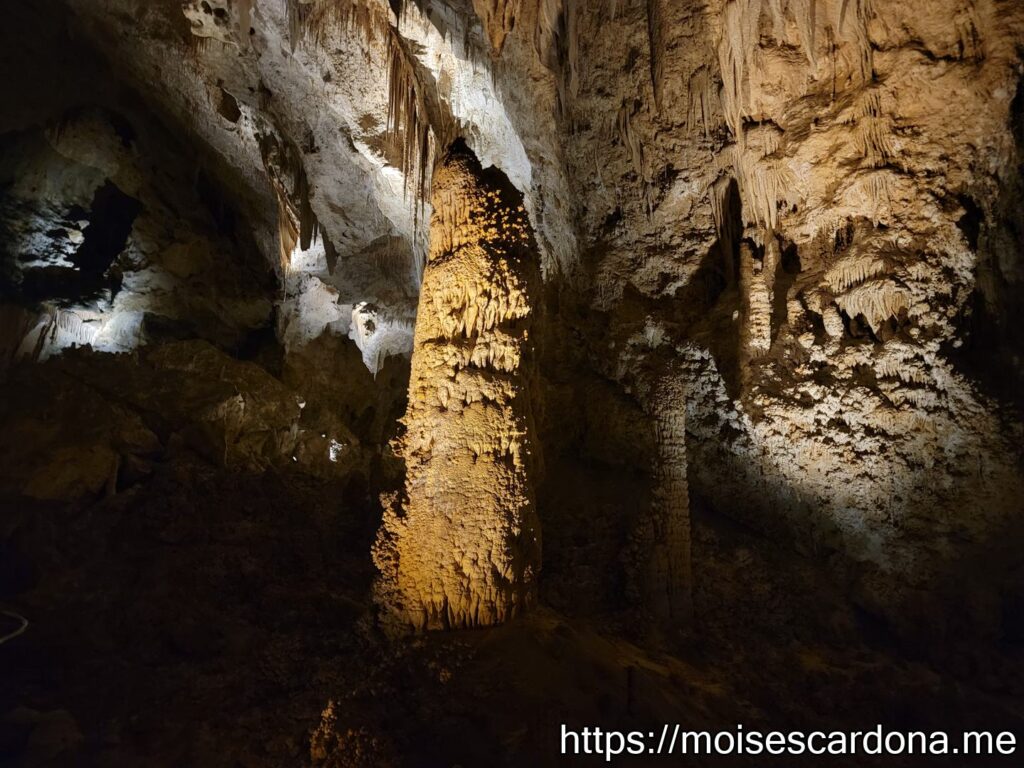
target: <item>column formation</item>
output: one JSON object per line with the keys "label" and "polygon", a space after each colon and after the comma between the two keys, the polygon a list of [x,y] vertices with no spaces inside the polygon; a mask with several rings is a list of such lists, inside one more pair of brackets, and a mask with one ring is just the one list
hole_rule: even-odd
{"label": "column formation", "polygon": [[532,396],[536,389],[534,342],[538,299],[541,287],[538,252],[521,195],[498,168],[484,169],[462,141],[454,144],[433,176],[430,248],[419,301],[404,435],[399,444],[407,469],[404,497],[388,503],[373,557],[380,571],[376,598],[392,622],[418,630],[484,626],[506,621],[533,600],[540,563],[540,533],[534,495],[538,462],[535,453]]}

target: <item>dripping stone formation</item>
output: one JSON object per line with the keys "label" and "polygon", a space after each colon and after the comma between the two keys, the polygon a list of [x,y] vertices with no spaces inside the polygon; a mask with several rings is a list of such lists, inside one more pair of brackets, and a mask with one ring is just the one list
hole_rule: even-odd
{"label": "dripping stone formation", "polygon": [[382,573],[380,593],[389,609],[416,629],[486,626],[512,618],[534,600],[540,561],[540,531],[534,494],[539,470],[532,402],[537,385],[535,344],[540,286],[539,255],[521,196],[498,169],[484,169],[461,140],[450,148],[435,175],[432,194],[431,247],[420,293],[402,450],[406,465],[405,500],[386,509],[382,533],[374,557]]}
{"label": "dripping stone formation", "polygon": [[[1018,0],[35,0],[6,4],[0,37],[0,432],[0,766],[332,766],[562,765],[559,725],[649,729],[677,722],[702,732],[819,727],[1024,730],[1024,452],[1024,4]],[[887,755],[885,765],[920,768],[924,754]],[[841,763],[870,766],[877,756],[849,755]]]}

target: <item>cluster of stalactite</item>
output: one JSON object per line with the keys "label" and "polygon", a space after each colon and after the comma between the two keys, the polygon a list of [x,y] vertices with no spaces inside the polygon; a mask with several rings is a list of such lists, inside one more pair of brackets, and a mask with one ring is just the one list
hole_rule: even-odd
{"label": "cluster of stalactite", "polygon": [[[304,250],[308,250],[321,233],[319,223],[312,209],[310,200],[311,190],[302,162],[302,155],[298,148],[288,142],[280,140],[275,133],[269,132],[259,137],[261,157],[278,204],[278,226],[279,258],[282,271],[288,272],[292,253],[298,245]],[[330,242],[324,238],[329,263],[332,267],[337,258]]]}
{"label": "cluster of stalactite", "polygon": [[430,189],[430,177],[433,167],[438,139],[429,114],[423,86],[417,74],[417,63],[398,31],[396,25],[405,3],[396,3],[394,8],[381,3],[364,0],[288,0],[291,43],[293,48],[305,38],[321,45],[331,30],[341,28],[357,32],[367,40],[384,46],[387,58],[388,105],[387,128],[389,138],[401,147],[399,169],[404,176],[406,193],[413,192],[417,218]]}

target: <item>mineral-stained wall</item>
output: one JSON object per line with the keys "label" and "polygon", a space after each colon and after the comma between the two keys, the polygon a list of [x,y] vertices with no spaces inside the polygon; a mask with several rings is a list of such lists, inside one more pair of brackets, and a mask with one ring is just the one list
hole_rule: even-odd
{"label": "mineral-stained wall", "polygon": [[425,629],[488,625],[509,619],[533,599],[540,562],[540,533],[533,490],[539,465],[532,440],[535,379],[533,346],[540,275],[538,253],[520,195],[498,169],[484,169],[462,142],[456,142],[434,177],[430,245],[415,332],[408,408],[402,450],[407,466],[406,501],[388,507],[374,557],[382,573],[379,598],[402,623]]}

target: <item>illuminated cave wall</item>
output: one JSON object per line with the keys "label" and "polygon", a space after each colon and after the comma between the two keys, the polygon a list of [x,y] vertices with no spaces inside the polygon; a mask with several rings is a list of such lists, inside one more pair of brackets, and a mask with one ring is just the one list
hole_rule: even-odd
{"label": "illuminated cave wall", "polygon": [[[578,36],[567,45],[562,72],[568,83],[566,151],[586,244],[580,250],[585,300],[610,330],[589,347],[588,362],[628,392],[639,392],[645,370],[673,358],[686,380],[690,489],[728,514],[836,563],[868,606],[907,605],[907,617],[929,610],[927,594],[962,561],[968,561],[1014,527],[1020,510],[1019,423],[990,379],[981,379],[964,349],[985,349],[989,359],[1020,360],[1007,326],[1014,310],[994,296],[1021,282],[1020,214],[997,214],[1018,187],[1020,150],[1011,129],[1019,103],[1021,7],[1006,2],[799,3],[733,2],[565,5]],[[1002,383],[1020,380],[1020,365],[1001,368]],[[984,326],[976,320],[993,312],[1004,319]]]}

